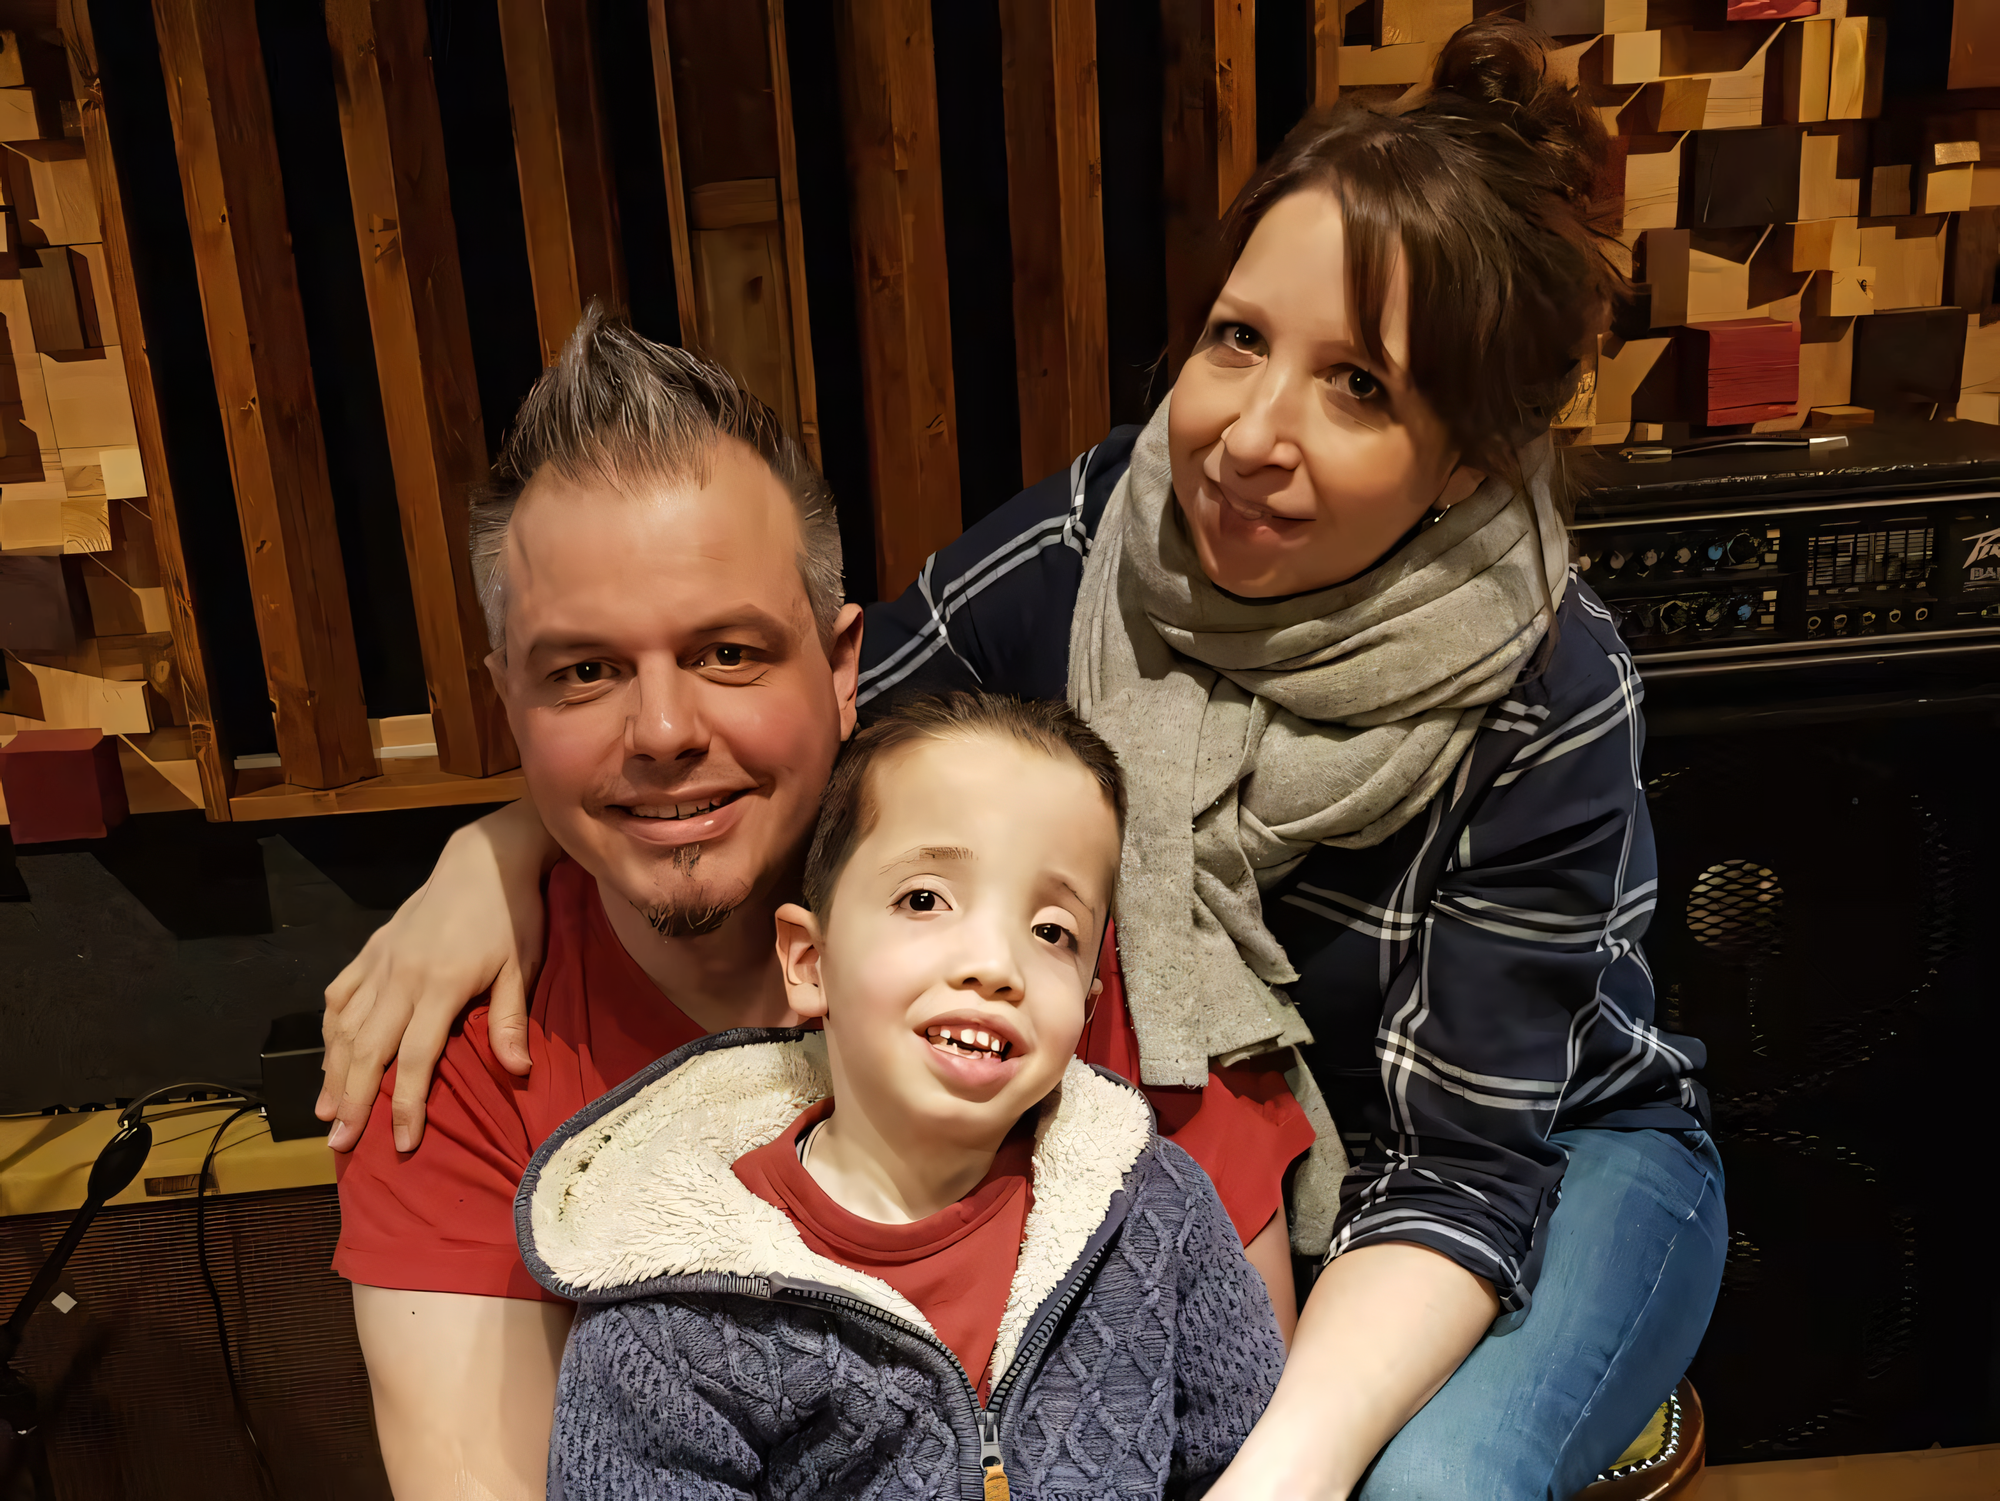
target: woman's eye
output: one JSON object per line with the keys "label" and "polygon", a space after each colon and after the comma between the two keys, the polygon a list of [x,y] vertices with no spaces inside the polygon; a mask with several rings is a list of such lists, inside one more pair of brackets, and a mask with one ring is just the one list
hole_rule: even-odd
{"label": "woman's eye", "polygon": [[1368,371],[1355,367],[1345,367],[1334,376],[1335,387],[1352,398],[1364,402],[1377,400],[1386,392],[1382,382]]}
{"label": "woman's eye", "polygon": [[1238,323],[1226,324],[1221,331],[1223,344],[1235,352],[1255,354],[1261,352],[1263,342],[1258,331],[1248,325]]}
{"label": "woman's eye", "polygon": [[1064,946],[1074,949],[1076,945],[1075,935],[1067,928],[1058,923],[1041,923],[1034,926],[1032,930],[1035,936],[1045,942],[1058,946]]}
{"label": "woman's eye", "polygon": [[942,900],[936,892],[926,889],[919,889],[904,894],[899,900],[898,904],[913,912],[926,913],[942,910]]}

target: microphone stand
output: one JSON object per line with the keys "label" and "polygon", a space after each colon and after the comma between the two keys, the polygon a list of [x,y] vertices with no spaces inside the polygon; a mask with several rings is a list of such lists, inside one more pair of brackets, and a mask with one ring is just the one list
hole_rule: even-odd
{"label": "microphone stand", "polygon": [[57,1501],[47,1459],[45,1423],[59,1410],[70,1389],[103,1355],[107,1340],[95,1336],[80,1353],[46,1405],[39,1401],[33,1388],[12,1366],[32,1316],[53,1290],[91,1223],[108,1200],[135,1180],[153,1145],[150,1126],[129,1107],[117,1132],[92,1164],[84,1201],[0,1331],[0,1419],[11,1433],[14,1453],[0,1469],[0,1497],[4,1497],[15,1476],[27,1468],[37,1501]]}

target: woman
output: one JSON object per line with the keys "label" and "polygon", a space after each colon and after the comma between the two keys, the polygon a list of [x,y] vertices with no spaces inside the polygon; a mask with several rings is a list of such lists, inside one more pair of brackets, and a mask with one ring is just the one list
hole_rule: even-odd
{"label": "woman", "polygon": [[[1395,115],[1345,107],[1301,125],[1240,199],[1230,230],[1233,265],[1203,337],[1159,413],[1018,498],[933,559],[916,589],[867,618],[863,698],[963,686],[1067,698],[1119,750],[1133,794],[1117,934],[1139,1071],[1147,1085],[1201,1085],[1212,1067],[1299,1045],[1312,1076],[1294,1075],[1321,1139],[1294,1185],[1293,1245],[1330,1254],[1307,1299],[1278,1395],[1213,1496],[1568,1497],[1625,1447],[1692,1357],[1715,1299],[1724,1249],[1721,1167],[1706,1133],[1700,1045],[1655,1030],[1651,979],[1638,946],[1657,883],[1639,757],[1639,685],[1607,611],[1568,570],[1560,476],[1546,426],[1620,283],[1588,214],[1603,129],[1569,90],[1545,78],[1543,47],[1515,22],[1467,26],[1444,48],[1431,94]],[[1341,1157],[1313,1078],[1355,1155],[1332,1200]]]}

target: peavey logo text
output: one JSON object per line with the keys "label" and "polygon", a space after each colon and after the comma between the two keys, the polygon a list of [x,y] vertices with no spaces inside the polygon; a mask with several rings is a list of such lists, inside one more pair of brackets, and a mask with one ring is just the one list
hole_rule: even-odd
{"label": "peavey logo text", "polygon": [[1967,584],[1972,585],[2000,583],[2000,527],[1968,537],[1969,551],[1965,566],[1967,570]]}

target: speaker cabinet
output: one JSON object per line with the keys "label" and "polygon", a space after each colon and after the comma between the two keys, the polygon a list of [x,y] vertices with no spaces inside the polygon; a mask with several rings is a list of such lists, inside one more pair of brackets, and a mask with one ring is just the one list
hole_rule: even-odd
{"label": "speaker cabinet", "polygon": [[[213,1311],[199,1273],[192,1199],[107,1208],[93,1225],[60,1284],[75,1306],[44,1305],[31,1324],[16,1366],[42,1394],[67,1389],[47,1429],[51,1468],[62,1501],[262,1501],[252,1450],[230,1400]],[[230,1346],[250,1418],[283,1501],[389,1501],[347,1284],[328,1269],[340,1222],[335,1190],[327,1186],[210,1198],[204,1208],[208,1262],[221,1296]],[[0,1219],[0,1308],[10,1309],[68,1221],[67,1213]]]}

